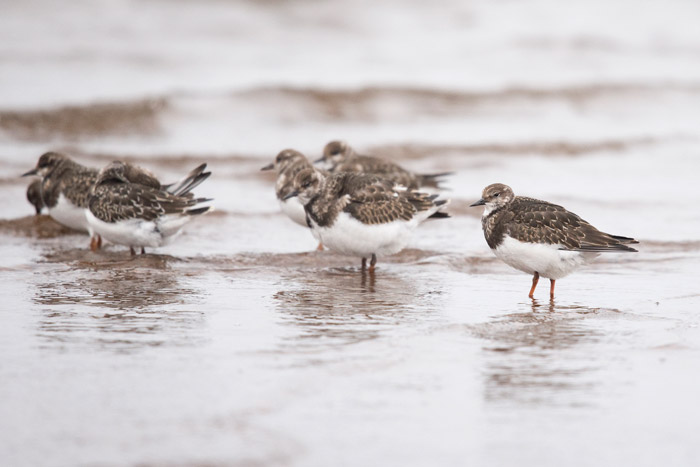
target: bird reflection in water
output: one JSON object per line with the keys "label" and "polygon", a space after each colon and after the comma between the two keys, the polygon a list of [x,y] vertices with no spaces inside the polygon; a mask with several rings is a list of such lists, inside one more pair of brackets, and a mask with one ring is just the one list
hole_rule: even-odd
{"label": "bird reflection in water", "polygon": [[587,318],[607,313],[617,313],[616,310],[596,309],[578,305],[557,305],[555,301],[543,302],[534,300],[522,306],[528,310],[503,316],[494,321],[476,326],[476,335],[492,342],[484,348],[484,396],[487,401],[502,404],[543,405],[590,405],[590,393],[602,382],[596,379],[596,373],[602,369],[606,362],[591,359],[589,350],[606,338]]}
{"label": "bird reflection in water", "polygon": [[387,271],[377,274],[372,274],[365,271],[359,272],[353,268],[334,268],[317,271],[311,274],[297,272],[284,278],[285,289],[276,293],[274,297],[278,303],[278,308],[284,321],[300,328],[300,333],[294,336],[289,344],[293,346],[318,346],[350,344],[376,338],[396,324],[408,319],[407,315],[420,308],[424,312],[431,309],[430,304],[426,303],[428,294],[421,294],[415,285]]}
{"label": "bird reflection in water", "polygon": [[[42,306],[42,314],[37,324],[39,334],[51,345],[109,348],[127,350],[141,347],[167,344],[188,345],[201,339],[198,329],[203,326],[204,312],[188,310],[187,305],[199,292],[194,289],[183,285],[180,276],[169,269],[167,256],[147,255],[135,261],[105,261],[101,263],[73,263],[72,268],[48,275],[37,285],[34,302]],[[50,262],[56,258],[46,257]]]}
{"label": "bird reflection in water", "polygon": [[375,293],[375,287],[376,277],[374,272],[369,273],[365,270],[361,270],[361,278],[360,287],[365,290],[366,293]]}

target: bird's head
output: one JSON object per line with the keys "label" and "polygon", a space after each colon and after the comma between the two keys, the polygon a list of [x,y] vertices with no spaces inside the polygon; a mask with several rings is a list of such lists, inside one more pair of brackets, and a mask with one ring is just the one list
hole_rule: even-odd
{"label": "bird's head", "polygon": [[323,180],[323,177],[317,169],[309,168],[300,171],[295,177],[293,183],[293,191],[284,198],[285,200],[297,196],[302,204],[307,204],[318,192],[321,188]]}
{"label": "bird's head", "polygon": [[334,167],[342,162],[349,157],[355,154],[353,149],[344,141],[330,141],[324,148],[322,157],[313,163],[319,163],[323,162],[327,167]]}
{"label": "bird's head", "polygon": [[41,177],[45,177],[57,167],[66,161],[71,160],[66,156],[57,152],[47,152],[40,156],[40,157],[35,168],[23,174],[22,176],[28,176],[37,175]]}
{"label": "bird's head", "polygon": [[515,197],[511,188],[504,184],[496,183],[488,186],[483,190],[481,199],[469,206],[485,206],[485,213],[488,213],[505,205],[512,201]]}

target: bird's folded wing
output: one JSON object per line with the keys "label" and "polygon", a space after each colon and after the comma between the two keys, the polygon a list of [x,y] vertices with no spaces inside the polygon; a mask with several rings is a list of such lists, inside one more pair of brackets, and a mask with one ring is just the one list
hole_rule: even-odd
{"label": "bird's folded wing", "polygon": [[619,238],[600,231],[577,215],[560,206],[543,201],[526,198],[520,198],[513,201],[513,204],[504,218],[507,223],[506,233],[517,240],[533,243],[544,243],[558,245],[560,249],[576,251],[589,251],[630,250]]}
{"label": "bird's folded wing", "polygon": [[107,222],[113,222],[137,218],[149,221],[155,219],[164,214],[180,213],[184,212],[186,208],[196,204],[196,200],[171,195],[165,192],[138,185],[126,184],[115,184],[98,187],[91,201],[90,209],[96,217]]}

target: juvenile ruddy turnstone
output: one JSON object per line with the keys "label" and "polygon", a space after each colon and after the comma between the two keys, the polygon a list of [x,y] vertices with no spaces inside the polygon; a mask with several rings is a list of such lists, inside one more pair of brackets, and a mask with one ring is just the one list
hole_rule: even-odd
{"label": "juvenile ruddy turnstone", "polygon": [[431,195],[404,188],[389,180],[374,175],[343,172],[326,176],[312,169],[304,169],[297,174],[294,180],[294,189],[286,198],[298,197],[304,206],[309,225],[325,246],[340,253],[362,257],[362,270],[366,268],[367,258],[371,258],[369,271],[374,272],[377,256],[390,255],[401,251],[407,244],[414,229],[429,217],[450,217],[447,213],[439,212],[449,200],[437,200],[438,195]]}
{"label": "juvenile ruddy turnstone", "polygon": [[346,172],[375,174],[411,189],[423,187],[439,188],[440,178],[451,175],[450,172],[431,174],[415,174],[390,161],[372,156],[358,155],[345,141],[331,141],[324,148],[322,157],[314,163],[323,162],[332,173]]}
{"label": "juvenile ruddy turnstone", "polygon": [[35,207],[36,215],[40,215],[44,205],[41,192],[41,180],[35,180],[29,184],[26,194],[27,200]]}
{"label": "juvenile ruddy turnstone", "polygon": [[485,206],[482,217],[482,225],[486,241],[497,257],[513,268],[533,275],[532,286],[528,297],[532,298],[540,276],[550,279],[550,298],[554,297],[555,281],[566,276],[579,267],[589,262],[603,252],[634,252],[638,251],[626,245],[638,243],[636,239],[608,234],[600,231],[578,216],[562,207],[548,202],[525,197],[515,196],[511,188],[506,185],[498,183],[487,186],[483,191],[482,198],[470,206]]}
{"label": "juvenile ruddy turnstone", "polygon": [[101,244],[100,236],[94,236],[85,216],[86,212],[89,192],[97,177],[98,170],[83,166],[75,162],[65,155],[57,152],[47,152],[40,157],[35,168],[27,172],[23,176],[37,175],[41,177],[41,198],[51,217],[58,222],[63,225],[76,230],[89,232],[91,236],[91,245],[93,249]]}
{"label": "juvenile ruddy turnstone", "polygon": [[[275,169],[277,173],[277,177],[275,189],[278,202],[282,211],[293,221],[298,224],[308,228],[305,210],[298,197],[286,197],[294,190],[293,185],[295,176],[301,171],[307,169],[316,170],[308,159],[301,153],[292,149],[285,149],[278,154],[273,162],[261,168],[262,171]],[[322,243],[319,243],[318,248],[319,251],[323,249]]]}
{"label": "juvenile ruddy turnstone", "polygon": [[177,235],[185,224],[195,215],[203,214],[213,209],[213,206],[200,206],[211,199],[195,198],[191,191],[212,174],[204,171],[206,164],[200,165],[180,181],[164,186],[149,172],[139,167],[116,160],[100,171],[89,196],[87,219],[93,230],[112,243],[130,246],[131,255],[135,255],[135,247],[141,247],[141,254],[145,253],[145,247],[158,247],[164,245]]}
{"label": "juvenile ruddy turnstone", "polygon": [[275,188],[276,194],[281,210],[292,220],[298,224],[307,227],[305,210],[298,198],[287,198],[287,195],[293,191],[293,182],[295,177],[301,170],[314,168],[311,163],[302,153],[292,149],[285,149],[278,154],[273,162],[261,168],[262,171],[275,170],[277,174],[277,178]]}

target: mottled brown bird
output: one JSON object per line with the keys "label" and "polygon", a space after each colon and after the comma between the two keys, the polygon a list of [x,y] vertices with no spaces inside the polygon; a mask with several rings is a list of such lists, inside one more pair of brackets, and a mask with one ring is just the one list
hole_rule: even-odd
{"label": "mottled brown bird", "polygon": [[550,298],[554,297],[555,281],[566,276],[584,264],[589,262],[603,252],[637,252],[627,245],[639,243],[632,238],[608,234],[600,231],[575,214],[558,205],[531,198],[515,196],[511,188],[503,184],[497,183],[488,186],[483,190],[482,198],[470,206],[485,206],[482,217],[482,226],[487,243],[499,259],[514,268],[533,275],[533,279],[529,297],[532,298],[540,276],[550,279]]}
{"label": "mottled brown bird", "polygon": [[199,165],[180,181],[164,186],[149,172],[137,166],[119,161],[115,161],[101,170],[90,193],[87,218],[91,228],[105,239],[113,243],[129,246],[133,256],[136,247],[141,247],[141,253],[145,253],[145,247],[158,247],[167,243],[179,233],[184,225],[195,215],[203,214],[211,210],[213,206],[200,206],[211,199],[195,198],[191,191],[210,176],[211,172],[204,172],[206,164]]}
{"label": "mottled brown bird", "polygon": [[29,184],[27,188],[26,196],[28,201],[35,207],[36,215],[40,215],[43,208],[44,204],[42,197],[41,188],[42,180],[36,180]]}
{"label": "mottled brown bird", "polygon": [[91,233],[91,248],[98,248],[101,243],[99,236],[93,234],[86,218],[87,205],[89,192],[97,177],[98,171],[75,162],[66,155],[56,152],[47,152],[40,157],[35,168],[22,175],[29,176],[37,175],[41,177],[41,198],[51,217],[61,224],[75,230]]}
{"label": "mottled brown bird", "polygon": [[[294,189],[293,185],[295,176],[302,170],[311,169],[315,168],[312,164],[301,152],[291,149],[285,149],[278,154],[273,162],[261,168],[262,171],[275,170],[277,174],[275,190],[277,199],[282,212],[293,221],[298,224],[308,228],[308,225],[304,208],[297,197],[287,197]],[[323,244],[319,242],[317,250],[323,250]],[[327,175],[327,172],[320,169],[315,169],[318,170]]]}
{"label": "mottled brown bird", "polygon": [[359,155],[344,141],[331,141],[325,146],[322,158],[316,161],[325,163],[331,173],[347,172],[372,174],[380,176],[410,189],[417,189],[423,187],[439,188],[440,178],[451,175],[450,172],[431,174],[416,174],[405,169],[393,162],[381,158],[364,155]]}
{"label": "mottled brown bird", "polygon": [[344,254],[362,257],[362,269],[366,268],[367,258],[371,258],[369,271],[373,273],[378,256],[395,254],[403,249],[411,238],[413,230],[427,218],[450,217],[445,213],[439,211],[447,205],[448,200],[438,200],[437,196],[406,189],[387,179],[374,175],[343,172],[326,176],[312,169],[306,169],[298,173],[294,180],[294,191],[286,197],[298,196],[304,206],[310,227],[327,248]]}

